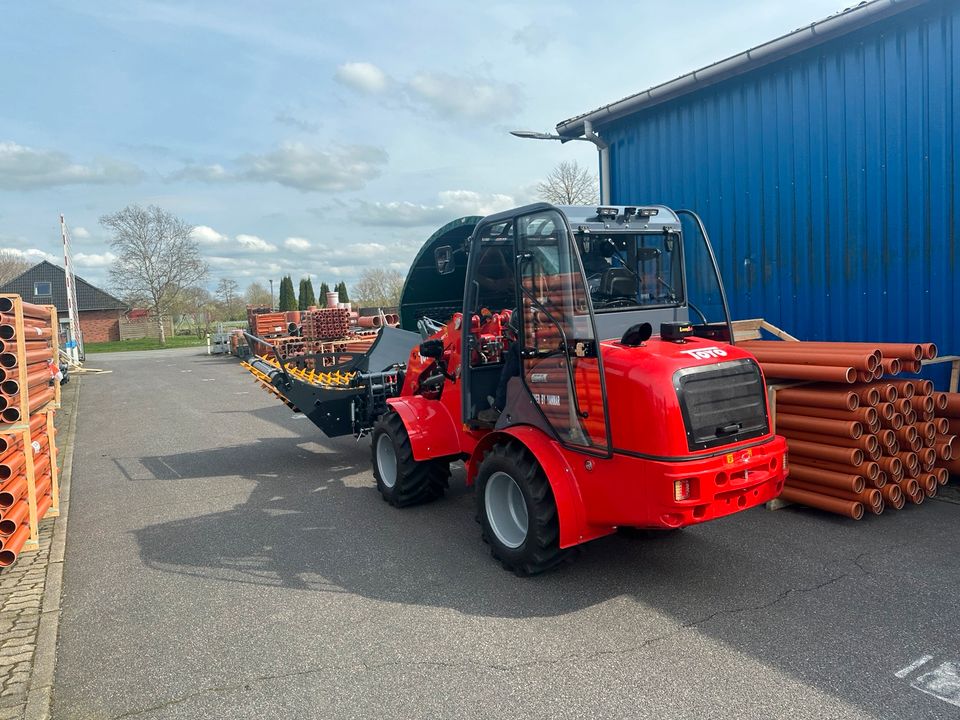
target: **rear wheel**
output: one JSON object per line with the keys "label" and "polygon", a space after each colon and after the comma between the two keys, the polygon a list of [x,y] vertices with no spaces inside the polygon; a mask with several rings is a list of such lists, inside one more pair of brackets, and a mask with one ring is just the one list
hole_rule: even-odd
{"label": "rear wheel", "polygon": [[450,473],[448,462],[443,460],[416,461],[413,456],[410,440],[400,416],[395,412],[389,412],[378,420],[372,434],[372,464],[378,489],[384,500],[396,507],[404,507],[434,500],[444,495]]}
{"label": "rear wheel", "polygon": [[520,575],[531,575],[541,573],[561,563],[570,553],[559,548],[559,522],[556,506],[549,483],[542,468],[525,448],[514,444],[497,444],[487,453],[478,471],[477,486],[478,520],[481,524],[483,539],[490,545],[492,555],[502,563],[504,567]]}

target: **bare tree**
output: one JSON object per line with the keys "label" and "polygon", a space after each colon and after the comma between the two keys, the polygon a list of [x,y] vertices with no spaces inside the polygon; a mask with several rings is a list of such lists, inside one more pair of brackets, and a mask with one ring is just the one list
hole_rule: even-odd
{"label": "bare tree", "polygon": [[142,297],[146,306],[155,316],[158,322],[160,343],[164,345],[166,340],[162,317],[171,311],[182,291],[201,282],[207,276],[207,266],[192,235],[193,226],[157,206],[142,207],[131,204],[119,212],[101,217],[99,222],[113,233],[110,245],[117,257],[110,270],[111,280],[120,293],[127,297]]}
{"label": "bare tree", "polygon": [[192,320],[194,329],[198,337],[202,337],[204,333],[209,331],[212,312],[216,309],[210,293],[207,289],[201,286],[185,288],[179,295],[176,302],[171,306],[174,313],[183,316],[189,316]]}
{"label": "bare tree", "polygon": [[245,300],[248,305],[270,307],[272,302],[271,291],[258,282],[251,282],[248,286],[245,292]]}
{"label": "bare tree", "polygon": [[538,184],[537,189],[542,200],[558,205],[591,205],[599,202],[599,186],[597,176],[587,169],[580,166],[577,161],[564,161],[555,167],[548,175],[544,181]]}
{"label": "bare tree", "polygon": [[215,291],[216,295],[221,302],[226,305],[232,305],[238,298],[238,285],[236,281],[226,278],[222,278],[219,282]]}
{"label": "bare tree", "polygon": [[395,269],[375,268],[367,268],[362,272],[359,280],[352,290],[355,305],[366,307],[393,307],[398,305],[404,282],[404,275]]}
{"label": "bare tree", "polygon": [[34,265],[21,255],[10,249],[0,250],[0,285],[5,284],[14,279],[25,272]]}

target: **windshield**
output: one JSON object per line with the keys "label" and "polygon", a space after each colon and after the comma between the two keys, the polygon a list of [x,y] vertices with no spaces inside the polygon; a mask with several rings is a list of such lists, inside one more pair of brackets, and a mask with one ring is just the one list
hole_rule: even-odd
{"label": "windshield", "polygon": [[677,235],[658,233],[622,234],[579,233],[576,237],[594,308],[598,311],[631,309],[682,305],[684,296],[680,242]]}

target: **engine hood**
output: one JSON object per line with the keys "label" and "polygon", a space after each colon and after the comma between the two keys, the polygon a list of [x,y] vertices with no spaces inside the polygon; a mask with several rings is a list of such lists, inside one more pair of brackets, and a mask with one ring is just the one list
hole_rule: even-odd
{"label": "engine hood", "polygon": [[[617,341],[603,341],[601,346],[608,402],[608,417],[614,449],[656,457],[679,458],[769,434],[765,393],[759,366],[750,354],[732,345],[694,337],[682,342],[665,341],[655,336],[640,346],[626,346]],[[751,404],[753,414],[748,421],[744,415],[744,432],[730,430],[738,423],[744,399]],[[743,373],[754,380],[749,384],[738,381]]]}

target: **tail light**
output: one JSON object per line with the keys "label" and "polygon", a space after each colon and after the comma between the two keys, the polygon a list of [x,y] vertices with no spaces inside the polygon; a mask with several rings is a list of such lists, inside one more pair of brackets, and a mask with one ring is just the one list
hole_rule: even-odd
{"label": "tail light", "polygon": [[681,501],[690,500],[692,489],[691,479],[682,479],[674,481],[674,497],[675,501]]}

